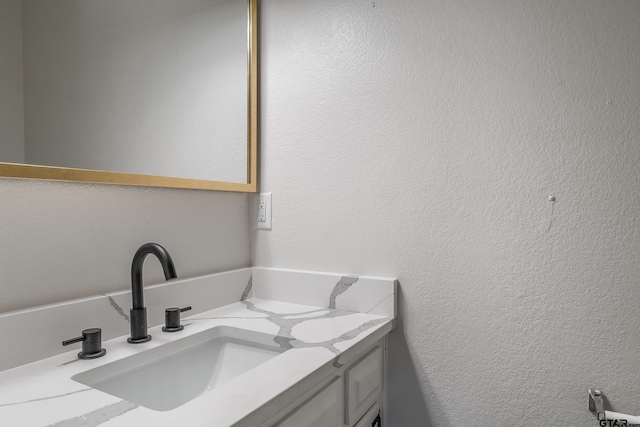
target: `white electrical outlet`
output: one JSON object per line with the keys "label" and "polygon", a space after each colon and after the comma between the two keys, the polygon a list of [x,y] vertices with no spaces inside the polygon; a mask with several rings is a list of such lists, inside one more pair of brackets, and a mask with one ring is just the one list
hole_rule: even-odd
{"label": "white electrical outlet", "polygon": [[270,230],[272,229],[271,220],[272,213],[271,202],[271,193],[261,193],[256,196],[254,220],[254,229],[263,229]]}

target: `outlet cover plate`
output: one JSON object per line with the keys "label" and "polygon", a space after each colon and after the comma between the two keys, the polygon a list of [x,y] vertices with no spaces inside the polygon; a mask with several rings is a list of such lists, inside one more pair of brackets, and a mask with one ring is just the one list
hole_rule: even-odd
{"label": "outlet cover plate", "polygon": [[261,193],[257,194],[253,204],[254,207],[252,216],[255,229],[272,230],[272,193]]}

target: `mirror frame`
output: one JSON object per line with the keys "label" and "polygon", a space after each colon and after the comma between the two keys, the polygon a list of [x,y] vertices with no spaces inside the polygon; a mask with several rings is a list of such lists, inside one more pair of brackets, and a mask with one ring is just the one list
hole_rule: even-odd
{"label": "mirror frame", "polygon": [[258,43],[257,36],[258,32],[257,5],[258,0],[247,0],[247,32],[248,36],[247,57],[248,64],[247,89],[247,182],[242,183],[147,175],[72,168],[57,167],[0,162],[0,177],[12,178],[107,184],[175,188],[255,193],[257,189],[258,113]]}

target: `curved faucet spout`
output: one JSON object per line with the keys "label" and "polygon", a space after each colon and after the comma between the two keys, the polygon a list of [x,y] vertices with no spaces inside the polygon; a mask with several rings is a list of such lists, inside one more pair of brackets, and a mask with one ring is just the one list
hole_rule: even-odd
{"label": "curved faucet spout", "polygon": [[166,280],[175,279],[177,276],[173,261],[167,250],[157,243],[146,243],[138,249],[134,256],[131,269],[133,309],[144,308],[143,289],[143,282],[142,273],[144,260],[148,254],[153,254],[157,257],[161,264]]}
{"label": "curved faucet spout", "polygon": [[150,340],[151,336],[147,334],[147,320],[146,309],[144,305],[142,272],[144,260],[148,254],[152,254],[156,256],[161,264],[167,281],[177,277],[173,261],[165,248],[158,244],[154,243],[146,243],[139,248],[135,254],[132,262],[131,275],[132,279],[131,283],[132,299],[133,305],[130,311],[130,321],[131,335],[128,339],[128,343],[142,343]]}

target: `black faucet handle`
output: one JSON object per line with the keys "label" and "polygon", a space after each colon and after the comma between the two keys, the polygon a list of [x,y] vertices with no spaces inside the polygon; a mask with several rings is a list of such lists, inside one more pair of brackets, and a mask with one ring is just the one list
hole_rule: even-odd
{"label": "black faucet handle", "polygon": [[101,339],[101,328],[90,328],[82,331],[82,336],[63,341],[61,345],[65,346],[82,341],[82,351],[78,353],[78,358],[83,359],[92,359],[101,357],[106,354],[106,350],[102,348]]}
{"label": "black faucet handle", "polygon": [[174,307],[165,309],[165,327],[161,328],[165,332],[175,332],[183,330],[184,326],[180,322],[180,313],[187,311],[192,309],[191,305],[186,307],[180,308]]}

